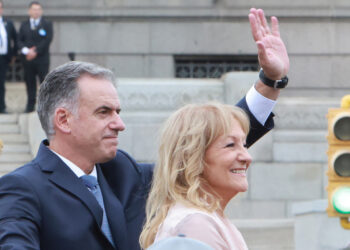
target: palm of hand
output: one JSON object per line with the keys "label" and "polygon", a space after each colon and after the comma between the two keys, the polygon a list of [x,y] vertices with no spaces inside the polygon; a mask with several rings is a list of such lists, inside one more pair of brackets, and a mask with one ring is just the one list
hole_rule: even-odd
{"label": "palm of hand", "polygon": [[269,34],[262,38],[261,42],[266,52],[266,56],[259,56],[259,63],[266,73],[268,71],[268,76],[272,79],[280,79],[288,74],[289,66],[289,60],[286,48],[281,38],[271,34]]}

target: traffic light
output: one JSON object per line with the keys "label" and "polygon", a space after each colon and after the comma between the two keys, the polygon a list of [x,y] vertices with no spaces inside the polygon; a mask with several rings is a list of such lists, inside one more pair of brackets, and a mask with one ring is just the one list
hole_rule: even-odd
{"label": "traffic light", "polygon": [[343,97],[340,108],[330,108],[327,115],[328,121],[328,135],[327,137],[329,146],[327,154],[328,154],[328,169],[327,173],[328,177],[328,185],[327,189],[328,193],[328,206],[327,210],[328,216],[334,217],[335,216],[340,217],[341,225],[346,229],[350,229],[350,150],[350,95],[348,95]]}

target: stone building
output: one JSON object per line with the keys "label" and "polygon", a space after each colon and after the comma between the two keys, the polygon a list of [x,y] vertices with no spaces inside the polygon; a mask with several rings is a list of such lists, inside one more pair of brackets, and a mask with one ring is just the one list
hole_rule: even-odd
{"label": "stone building", "polygon": [[[347,68],[350,57],[349,37],[348,33],[350,5],[347,1],[338,1],[322,0],[305,2],[300,0],[293,1],[223,0],[171,0],[167,1],[153,0],[78,0],[74,1],[64,0],[46,0],[42,2],[46,16],[54,22],[55,35],[51,50],[53,67],[67,61],[69,52],[76,52],[76,59],[95,62],[113,69],[119,77],[176,77],[176,64],[184,58],[188,61],[202,59],[198,56],[205,56],[204,62],[209,63],[232,58],[234,62],[249,61],[252,56],[256,56],[256,49],[250,33],[247,13],[252,6],[263,8],[268,16],[275,15],[280,19],[281,34],[285,42],[291,59],[290,84],[287,95],[320,96],[340,96],[347,90],[347,83],[350,72]],[[5,13],[19,23],[26,15],[28,0],[5,1]]]}
{"label": "stone building", "polygon": [[[327,167],[327,125],[326,114],[329,107],[337,107],[342,96],[350,92],[348,80],[350,76],[349,64],[350,58],[350,2],[322,0],[315,1],[239,0],[65,0],[43,0],[44,13],[54,24],[54,38],[51,49],[53,67],[68,61],[68,53],[74,53],[76,60],[95,62],[113,70],[119,78],[119,91],[125,112],[122,116],[128,127],[121,137],[121,146],[141,161],[154,161],[156,145],[155,139],[160,123],[182,103],[216,99],[225,102],[232,103],[253,84],[257,76],[256,46],[251,36],[247,14],[251,7],[263,8],[268,16],[274,15],[279,18],[282,37],[287,47],[291,62],[289,87],[283,91],[276,107],[276,129],[250,149],[255,161],[250,169],[249,176],[250,187],[247,193],[235,198],[226,212],[241,229],[251,249],[339,249],[350,243],[350,232],[341,228],[337,219],[327,217],[325,211],[327,178],[325,174]],[[35,155],[37,144],[43,136],[38,130],[37,118],[32,114],[27,118],[20,117],[21,132],[27,136],[31,146],[30,151]],[[5,13],[15,21],[17,26],[26,16],[28,0],[5,0]]]}

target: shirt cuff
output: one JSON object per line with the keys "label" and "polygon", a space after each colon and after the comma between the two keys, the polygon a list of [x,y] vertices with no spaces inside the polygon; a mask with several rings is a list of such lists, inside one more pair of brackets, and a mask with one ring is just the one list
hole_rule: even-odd
{"label": "shirt cuff", "polygon": [[259,122],[260,124],[264,125],[266,121],[271,113],[276,103],[276,101],[267,98],[262,95],[256,90],[254,86],[252,86],[248,92],[246,96],[246,100],[248,107],[250,111]]}
{"label": "shirt cuff", "polygon": [[27,55],[29,51],[29,48],[25,47],[23,47],[21,51],[23,53],[21,54]]}

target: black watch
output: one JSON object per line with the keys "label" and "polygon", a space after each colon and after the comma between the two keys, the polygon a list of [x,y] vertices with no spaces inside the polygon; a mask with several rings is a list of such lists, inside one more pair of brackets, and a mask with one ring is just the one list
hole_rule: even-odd
{"label": "black watch", "polygon": [[262,68],[260,70],[259,77],[262,82],[266,85],[273,88],[277,89],[281,89],[286,87],[288,83],[288,77],[286,76],[279,80],[272,80],[266,77]]}

